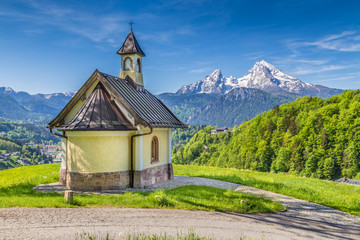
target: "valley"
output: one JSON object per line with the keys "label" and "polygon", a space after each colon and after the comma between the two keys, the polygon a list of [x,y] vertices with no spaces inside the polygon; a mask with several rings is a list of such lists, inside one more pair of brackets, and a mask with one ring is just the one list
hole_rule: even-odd
{"label": "valley", "polygon": [[360,170],[358,142],[359,142],[360,90],[348,90],[343,93],[327,99],[322,99],[318,97],[303,97],[289,103],[278,106],[240,125],[236,126],[227,133],[210,134],[213,128],[209,126],[201,130],[192,137],[188,144],[178,150],[173,156],[174,163],[215,166],[242,169],[248,169],[265,172],[279,172],[316,178],[333,179],[343,176],[350,178],[360,178]]}
{"label": "valley", "polygon": [[[325,99],[319,97],[328,97],[344,91],[305,83],[264,61],[257,62],[242,78],[223,77],[220,70],[216,70],[201,81],[181,87],[176,93],[164,93],[156,96],[169,107],[180,120],[189,124],[190,128],[174,130],[172,134],[173,158],[174,163],[230,167],[268,172],[283,172],[317,178],[334,179],[343,176],[351,178],[358,178],[359,164],[356,160],[358,151],[354,142],[357,119],[357,91],[347,91],[342,94]],[[9,100],[14,106],[9,107],[15,112],[4,111],[15,117],[4,118],[2,129],[3,136],[7,141],[20,140],[24,144],[41,144],[49,140],[56,145],[61,140],[50,134],[44,126],[50,118],[56,116],[58,112],[75,93],[36,94],[32,95],[25,92],[17,92],[7,86],[0,89],[0,95]],[[215,126],[231,128],[228,134],[221,133],[213,136],[209,133]],[[21,124],[28,126],[25,131],[27,135],[23,133],[12,134],[11,131],[22,129]],[[30,127],[29,120],[37,123]],[[6,120],[10,124],[18,127],[6,126]],[[31,132],[40,132],[40,136]],[[13,121],[18,118],[19,123]],[[36,119],[31,118],[36,115]]]}

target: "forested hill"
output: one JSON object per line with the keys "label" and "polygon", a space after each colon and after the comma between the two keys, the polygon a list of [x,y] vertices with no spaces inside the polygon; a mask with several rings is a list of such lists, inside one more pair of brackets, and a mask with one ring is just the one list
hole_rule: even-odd
{"label": "forested hill", "polygon": [[185,147],[180,148],[173,156],[174,163],[198,164],[263,171],[284,172],[318,178],[325,178],[330,179],[341,176],[360,178],[360,89],[343,93],[324,100],[318,97],[303,97],[292,102],[275,107],[271,110],[255,117],[239,126],[235,126],[232,132],[210,135],[211,127],[207,127],[196,134]]}

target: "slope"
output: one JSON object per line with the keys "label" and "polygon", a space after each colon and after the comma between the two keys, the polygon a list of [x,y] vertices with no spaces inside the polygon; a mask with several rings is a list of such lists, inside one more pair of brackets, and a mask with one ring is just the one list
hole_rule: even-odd
{"label": "slope", "polygon": [[[318,97],[303,97],[259,115],[249,121],[245,122],[228,134],[210,135],[211,127],[207,127],[196,134],[185,147],[181,148],[173,157],[174,162],[189,164],[193,163],[213,166],[232,167],[240,169],[250,169],[260,171],[287,172],[311,177],[332,179],[341,176],[360,178],[360,147],[358,143],[360,139],[360,89],[343,93],[324,100]],[[204,144],[209,147],[208,153],[203,149]]]}
{"label": "slope", "polygon": [[161,94],[157,96],[159,98],[183,121],[188,124],[195,125],[209,125],[226,126],[228,127],[240,124],[244,121],[254,117],[261,112],[266,111],[277,105],[292,101],[298,97],[298,95],[287,93],[271,94],[258,89],[244,88],[234,88],[234,89],[223,95],[200,93],[202,94],[173,94],[171,93]]}
{"label": "slope", "polygon": [[216,102],[209,103],[204,110],[192,117],[189,122],[190,124],[197,125],[206,124],[215,126],[217,125],[230,127],[241,123],[254,117],[260,113],[268,110],[277,105],[289,102],[295,99],[298,96],[291,94],[271,94],[258,89],[244,88],[236,88],[225,94],[220,96]]}

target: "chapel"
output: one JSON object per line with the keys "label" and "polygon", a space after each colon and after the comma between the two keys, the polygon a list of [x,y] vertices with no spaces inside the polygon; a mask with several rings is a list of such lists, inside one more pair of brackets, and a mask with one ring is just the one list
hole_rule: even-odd
{"label": "chapel", "polygon": [[[142,59],[145,55],[138,42],[131,28],[130,32],[121,47],[117,52],[121,57],[121,69],[119,78],[96,70],[77,92],[63,109],[48,125],[50,132],[62,137],[62,144],[60,176],[59,182],[69,189],[86,191],[95,190],[116,190],[130,187],[141,188],[166,180],[173,179],[173,172],[171,160],[171,128],[186,128],[187,126],[183,123],[168,109],[164,103],[149,92],[144,86],[144,80],[142,70]],[[54,128],[63,134],[53,132]]]}

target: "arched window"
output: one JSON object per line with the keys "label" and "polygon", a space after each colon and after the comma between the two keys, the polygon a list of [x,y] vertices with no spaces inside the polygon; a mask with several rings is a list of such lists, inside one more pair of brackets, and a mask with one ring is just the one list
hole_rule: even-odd
{"label": "arched window", "polygon": [[141,61],[139,57],[137,60],[137,62],[136,71],[140,73],[141,73],[142,69],[141,68]]}
{"label": "arched window", "polygon": [[126,57],[124,61],[123,67],[124,71],[132,71],[133,69],[133,63],[131,58],[130,57]]}
{"label": "arched window", "polygon": [[151,163],[156,162],[160,161],[159,160],[159,146],[158,139],[155,135],[152,139],[151,148]]}

